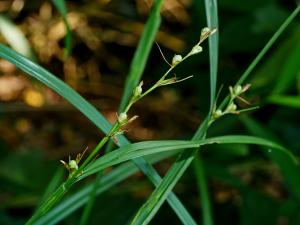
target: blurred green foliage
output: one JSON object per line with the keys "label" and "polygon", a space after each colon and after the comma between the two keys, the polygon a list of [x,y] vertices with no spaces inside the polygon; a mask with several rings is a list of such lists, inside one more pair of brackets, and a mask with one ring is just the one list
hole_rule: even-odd
{"label": "blurred green foliage", "polygon": [[[47,1],[38,2],[31,0],[27,0],[19,11],[11,5],[5,8],[4,2],[1,11],[24,31],[40,63],[66,81],[87,98],[95,102],[96,106],[105,111],[108,117],[117,110],[117,106],[122,94],[122,88],[141,30],[139,25],[144,23],[148,14],[147,7],[137,1],[94,1],[66,1],[71,16],[70,27],[73,33],[73,52],[68,59],[63,57],[64,47],[63,36],[57,39],[57,46],[53,47],[57,52],[48,57],[47,47],[42,48],[33,40],[39,28],[49,30],[61,21],[59,13],[53,9],[53,16],[47,17]],[[28,107],[22,96],[0,104],[0,179],[0,224],[24,224],[33,211],[59,164],[58,160],[81,150],[87,143],[92,146],[99,140],[99,131],[60,99],[52,98],[50,108],[46,106],[39,109]],[[288,224],[295,225],[300,224],[300,201],[297,192],[300,170],[290,165],[283,165],[286,171],[280,171],[276,165],[252,146],[240,145],[206,146],[202,152],[208,177],[215,221],[217,225],[238,224],[245,225]],[[251,134],[272,139],[288,148],[298,157],[300,146],[299,98],[300,84],[300,35],[299,30],[300,22],[298,16],[256,69],[248,81],[252,86],[247,97],[252,104],[259,105],[260,109],[242,116],[239,121],[235,116],[228,116],[217,122],[209,132],[209,136],[232,134]],[[276,0],[249,0],[241,2],[236,0],[224,0],[218,2],[219,6],[220,33],[218,80],[218,86],[223,85],[221,96],[227,94],[227,87],[235,82],[280,25],[295,7],[296,3]],[[128,133],[129,137],[134,140],[176,138],[185,139],[190,137],[207,112],[209,101],[209,83],[208,46],[204,45],[204,54],[195,57],[181,65],[176,71],[176,76],[194,75],[193,79],[154,94],[135,108],[141,122],[134,124],[139,133],[148,132],[144,137]],[[194,0],[172,10],[163,9],[161,31],[157,39],[167,59],[171,59],[173,54],[187,51],[198,39],[201,27],[205,26],[204,5],[202,1]],[[136,174],[129,179],[113,187],[98,198],[93,209],[91,224],[125,224],[149,195],[153,188],[140,174]],[[195,218],[201,222],[200,205],[193,171],[189,170],[174,190]],[[154,45],[143,76],[146,86],[156,80],[167,66],[163,61],[159,52]],[[166,204],[155,218],[151,224],[181,223]],[[76,224],[83,209],[79,209],[64,220],[61,224]],[[163,175],[173,160],[166,160],[155,166]],[[31,89],[37,90],[44,94],[48,92],[41,85],[29,80]],[[0,70],[1,78],[10,75],[20,76],[19,72],[14,71]],[[30,122],[30,128],[23,132],[19,121],[24,118]],[[282,155],[275,155],[273,160],[280,163]],[[36,27],[28,27],[28,22],[34,19]],[[174,4],[180,1],[170,0],[165,4]],[[1,42],[10,42],[1,36]],[[98,82],[103,86],[94,86]],[[75,192],[79,186],[71,190]],[[83,27],[85,34],[80,32]]]}

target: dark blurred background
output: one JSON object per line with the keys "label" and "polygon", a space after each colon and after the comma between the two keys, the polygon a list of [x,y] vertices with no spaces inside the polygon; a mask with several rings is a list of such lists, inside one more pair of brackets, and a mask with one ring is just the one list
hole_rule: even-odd
{"label": "dark blurred background", "polygon": [[[21,30],[27,39],[32,50],[31,57],[38,63],[65,81],[101,111],[111,123],[115,120],[129,66],[152,4],[152,0],[121,1],[113,0],[67,1],[68,17],[73,37],[72,54],[65,58],[64,49],[65,28],[62,17],[50,1],[19,0],[9,1],[1,0],[0,5],[1,17],[8,19]],[[78,111],[50,89],[27,76],[7,61],[0,58],[0,224],[23,224],[31,214],[56,169],[60,166],[59,159],[67,160],[69,155],[74,156],[88,146],[92,149],[103,135],[99,130]],[[276,165],[254,148],[243,145],[225,146],[204,147],[203,156],[207,171],[216,224],[279,224],[300,224],[299,204],[289,192]],[[278,92],[278,85],[287,75],[291,78],[281,93],[298,96],[300,88],[299,48],[300,32],[299,16],[277,42],[248,80],[253,86],[245,98],[255,105],[261,108],[240,117],[229,116],[219,121],[212,128],[209,135],[238,134],[251,134],[245,127],[245,121],[254,120],[266,127],[279,141],[295,153],[299,154],[300,140],[299,107],[289,107],[271,103],[267,97]],[[162,139],[189,139],[207,113],[209,106],[209,77],[208,46],[205,42],[203,54],[192,57],[176,69],[176,77],[194,76],[193,78],[178,84],[161,88],[137,104],[129,114],[140,116],[128,129],[127,135],[131,141]],[[219,4],[219,28],[220,42],[219,49],[218,88],[223,85],[220,99],[228,93],[228,86],[234,84],[265,44],[296,6],[294,1],[262,0],[221,0]],[[198,40],[201,29],[206,25],[204,2],[196,0],[165,0],[162,9],[162,23],[156,40],[169,62],[175,53],[186,54]],[[91,224],[125,224],[154,188],[141,173],[136,175],[99,196]],[[189,169],[174,190],[197,220],[201,221],[201,206],[193,170]],[[154,44],[143,77],[146,88],[161,77],[168,67]],[[164,224],[171,221],[174,225],[181,223],[166,203],[151,224]],[[163,176],[174,159],[168,159],[155,166]],[[81,213],[75,213],[60,224],[76,224]],[[5,35],[0,23],[0,42],[11,45],[11,39]]]}

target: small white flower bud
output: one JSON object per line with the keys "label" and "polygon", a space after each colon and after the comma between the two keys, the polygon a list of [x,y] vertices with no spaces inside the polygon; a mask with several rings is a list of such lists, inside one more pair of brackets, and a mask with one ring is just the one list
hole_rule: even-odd
{"label": "small white flower bud", "polygon": [[134,96],[140,96],[142,93],[142,88],[143,82],[142,80],[136,88],[135,88],[134,92]]}
{"label": "small white flower bud", "polygon": [[213,113],[213,118],[216,119],[220,118],[223,114],[223,112],[219,109],[217,110]]}
{"label": "small white flower bud", "polygon": [[78,166],[76,161],[74,160],[70,160],[69,163],[69,168],[72,170],[78,170]]}
{"label": "small white flower bud", "polygon": [[206,27],[204,27],[201,31],[201,37],[203,37],[207,35],[211,32],[210,28]]}
{"label": "small white flower bud", "polygon": [[172,66],[173,66],[181,62],[182,60],[182,56],[181,55],[177,55],[175,54],[172,60]]}
{"label": "small white flower bud", "polygon": [[118,117],[118,122],[121,124],[125,123],[127,120],[127,114],[123,112],[119,114]]}
{"label": "small white flower bud", "polygon": [[197,45],[193,47],[190,53],[190,55],[197,54],[201,52],[202,52],[203,48],[201,46]]}
{"label": "small white flower bud", "polygon": [[236,113],[237,105],[236,104],[232,102],[227,108],[226,111],[229,113]]}
{"label": "small white flower bud", "polygon": [[217,30],[218,29],[213,29],[206,27],[201,30],[200,41],[201,42],[208,38],[210,35],[214,34]]}
{"label": "small white flower bud", "polygon": [[234,87],[233,93],[237,96],[241,94],[243,90],[242,86],[240,85],[236,85],[238,86]]}

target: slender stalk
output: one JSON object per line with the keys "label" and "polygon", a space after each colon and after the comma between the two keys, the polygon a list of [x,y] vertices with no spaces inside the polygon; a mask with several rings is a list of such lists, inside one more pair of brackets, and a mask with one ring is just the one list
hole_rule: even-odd
{"label": "slender stalk", "polygon": [[79,172],[81,172],[85,167],[85,166],[93,160],[102,148],[115,133],[116,132],[120,129],[121,126],[117,121],[113,126],[110,131],[98,144],[94,149],[92,152],[79,168]]}
{"label": "slender stalk", "polygon": [[[247,79],[250,74],[262,59],[269,50],[277,40],[280,36],[285,30],[287,26],[291,23],[298,14],[300,11],[300,3],[296,8],[284,22],[274,34],[255,58],[252,62],[247,68],[240,78],[237,82],[236,85],[239,85],[243,83]],[[227,96],[222,102],[220,105],[220,108],[224,107],[227,103],[229,99],[229,96]]]}

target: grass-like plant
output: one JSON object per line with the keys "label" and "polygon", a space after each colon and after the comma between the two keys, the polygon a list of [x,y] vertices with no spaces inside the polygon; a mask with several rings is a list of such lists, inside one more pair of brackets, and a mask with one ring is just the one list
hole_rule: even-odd
{"label": "grass-like plant", "polygon": [[[270,155],[274,154],[273,159],[283,171],[290,170],[297,171],[297,160],[289,150],[274,142],[260,137],[236,135],[206,138],[206,134],[211,125],[226,114],[238,114],[253,108],[239,109],[236,103],[237,99],[245,101],[241,95],[245,93],[250,86],[243,84],[248,76],[287,26],[299,12],[300,6],[291,14],[266,45],[234,86],[230,87],[228,96],[219,104],[216,92],[218,52],[218,34],[216,29],[218,25],[216,1],[205,1],[208,27],[202,30],[199,42],[184,56],[175,54],[169,68],[156,83],[146,90],[143,90],[143,83],[140,79],[158,28],[160,23],[160,10],[163,0],[157,0],[155,2],[136,51],[126,83],[125,90],[120,107],[120,112],[116,112],[117,122],[112,125],[89,103],[65,83],[40,66],[9,48],[0,44],[0,56],[8,60],[25,72],[42,82],[65,98],[105,133],[104,137],[90,153],[80,152],[75,159],[71,159],[67,162],[61,161],[69,174],[65,182],[57,186],[55,182],[50,187],[43,202],[37,209],[27,224],[55,224],[100,193],[104,191],[133,174],[139,169],[146,175],[156,188],[134,217],[130,224],[148,224],[160,208],[166,199],[184,224],[197,224],[172,190],[194,159],[197,171],[198,181],[203,202],[203,224],[208,225],[213,224],[213,218],[210,205],[202,160],[198,151],[201,146],[212,144],[233,144],[237,143],[261,145],[273,150]],[[186,79],[178,80],[173,74],[175,68],[182,62],[192,56],[202,52],[201,43],[209,37],[210,71],[210,108],[207,116],[197,130],[192,140],[179,140],[149,141],[130,144],[124,135],[124,127],[136,118],[136,116],[129,116],[131,107],[138,101],[159,87],[176,83]],[[95,183],[83,188],[59,204],[59,202],[74,184],[87,177],[97,173],[101,173],[104,169],[118,165],[110,172],[97,177]],[[152,164],[178,152],[179,149],[181,153],[162,179],[150,164]],[[98,157],[100,151],[105,151],[104,146],[111,140],[120,147],[113,151],[106,151],[103,156]],[[87,224],[90,209],[87,209],[80,224]],[[292,190],[299,197],[300,192],[292,185]],[[143,157],[153,155],[147,162]],[[126,161],[133,160],[136,166]],[[60,1],[54,1],[59,6]]]}

